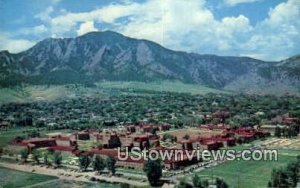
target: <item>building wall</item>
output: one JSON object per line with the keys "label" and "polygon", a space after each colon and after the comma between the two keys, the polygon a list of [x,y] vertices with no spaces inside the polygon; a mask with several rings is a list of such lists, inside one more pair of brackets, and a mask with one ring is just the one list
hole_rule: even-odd
{"label": "building wall", "polygon": [[144,163],[142,162],[135,162],[121,161],[117,161],[116,164],[116,166],[129,168],[138,169],[143,169],[144,167]]}
{"label": "building wall", "polygon": [[67,147],[72,146],[70,140],[56,140],[56,144],[59,146],[63,146]]}

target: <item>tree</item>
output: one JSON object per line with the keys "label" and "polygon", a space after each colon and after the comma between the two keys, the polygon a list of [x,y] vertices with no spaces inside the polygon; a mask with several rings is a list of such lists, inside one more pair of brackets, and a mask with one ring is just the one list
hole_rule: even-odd
{"label": "tree", "polygon": [[86,171],[91,162],[90,158],[88,157],[90,156],[84,155],[83,155],[79,157],[79,164],[80,168],[84,171]]}
{"label": "tree", "polygon": [[267,186],[268,188],[272,188],[272,183],[273,182],[269,181]]}
{"label": "tree", "polygon": [[150,132],[154,135],[156,135],[157,129],[156,128],[152,128]]}
{"label": "tree", "polygon": [[120,187],[123,188],[130,188],[130,185],[126,183],[120,183]]}
{"label": "tree", "polygon": [[110,156],[106,159],[106,165],[107,169],[112,173],[113,176],[115,173],[115,165],[116,161],[115,158],[114,158]]}
{"label": "tree", "polygon": [[228,186],[226,182],[222,179],[218,178],[216,178],[216,187],[219,188],[228,188]]}
{"label": "tree", "polygon": [[92,165],[94,170],[100,172],[103,170],[104,170],[105,166],[105,161],[104,163],[103,157],[102,159],[99,155],[95,155],[93,159],[93,163]]}
{"label": "tree", "polygon": [[157,185],[158,181],[162,175],[162,168],[161,161],[160,159],[156,160],[150,160],[149,158],[149,160],[145,162],[144,168],[144,172],[145,172],[147,177],[150,184],[151,185]]}
{"label": "tree", "polygon": [[183,139],[187,140],[191,137],[187,134],[185,135],[184,135]]}
{"label": "tree", "polygon": [[192,179],[193,184],[195,188],[203,188],[200,176],[197,174],[195,174]]}
{"label": "tree", "polygon": [[109,144],[111,148],[114,148],[121,147],[121,142],[118,136],[112,136]]}
{"label": "tree", "polygon": [[38,137],[40,136],[40,133],[36,130],[32,130],[34,131],[30,131],[27,136],[31,138]]}
{"label": "tree", "polygon": [[38,150],[34,150],[32,153],[33,160],[38,164],[40,163],[40,160],[39,160],[41,156],[41,154]]}
{"label": "tree", "polygon": [[28,157],[29,153],[28,149],[26,149],[28,148],[24,149],[20,151],[21,159],[25,162],[27,162]]}
{"label": "tree", "polygon": [[296,161],[294,161],[290,163],[286,166],[286,168],[277,169],[273,169],[271,176],[271,181],[269,181],[268,186],[271,187],[296,187],[297,184],[299,180],[300,164],[300,160],[299,156],[298,156]]}
{"label": "tree", "polygon": [[193,188],[193,185],[192,185],[185,180],[183,179],[181,179],[179,183],[176,187],[177,188]]}
{"label": "tree", "polygon": [[44,164],[48,166],[52,165],[51,164],[49,161],[49,153],[47,152],[46,151],[43,155]]}
{"label": "tree", "polygon": [[288,130],[288,136],[289,138],[297,136],[298,132],[297,133],[297,128],[294,124],[294,126],[290,126]]}
{"label": "tree", "polygon": [[287,175],[289,180],[291,180],[288,182],[291,182],[291,186],[293,187],[297,187],[296,186],[299,179],[298,175],[300,170],[299,171],[300,164],[297,163],[297,161],[293,162],[292,162],[287,165],[286,172]]}
{"label": "tree", "polygon": [[202,183],[204,188],[208,188],[209,186],[209,182],[206,178]]}
{"label": "tree", "polygon": [[286,173],[285,173],[283,169],[273,169],[271,177],[271,183],[272,187],[289,187],[288,184],[288,177]]}
{"label": "tree", "polygon": [[279,138],[281,137],[282,132],[280,127],[276,126],[275,130],[274,135],[275,136]]}
{"label": "tree", "polygon": [[0,159],[1,157],[2,156],[4,152],[2,151],[4,151],[2,147],[0,147]]}
{"label": "tree", "polygon": [[55,151],[53,155],[53,161],[56,167],[59,167],[61,165],[62,161],[62,157],[61,152],[57,151]]}

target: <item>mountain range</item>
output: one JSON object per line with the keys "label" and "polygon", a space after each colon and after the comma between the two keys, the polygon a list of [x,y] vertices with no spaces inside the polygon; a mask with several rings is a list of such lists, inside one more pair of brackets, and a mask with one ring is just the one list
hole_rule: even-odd
{"label": "mountain range", "polygon": [[0,51],[0,87],[8,87],[18,85],[23,83],[32,84],[62,84],[77,83],[90,84],[105,80],[138,81],[142,81],[146,82],[158,80],[178,80],[185,83],[190,83],[203,85],[214,88],[236,92],[240,92],[264,94],[282,94],[287,92],[296,94],[300,94],[300,56],[296,56],[277,62],[268,62],[247,57],[220,56],[214,55],[204,55],[170,50],[156,43],[146,40],[141,40],[127,37],[118,33],[110,31],[93,32],[74,38],[49,38],[37,43],[35,46],[25,51],[15,54],[4,51]]}

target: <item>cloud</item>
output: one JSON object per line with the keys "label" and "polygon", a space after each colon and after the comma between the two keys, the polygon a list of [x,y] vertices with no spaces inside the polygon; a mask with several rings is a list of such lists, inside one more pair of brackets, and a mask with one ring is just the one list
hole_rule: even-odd
{"label": "cloud", "polygon": [[33,45],[37,42],[28,40],[22,39],[15,39],[9,38],[4,35],[0,35],[0,50],[7,50],[12,53],[17,53],[27,49],[33,46]]}
{"label": "cloud", "polygon": [[21,29],[17,32],[16,33],[24,35],[40,35],[44,33],[48,32],[48,31],[47,27],[43,24],[39,25],[32,27],[25,28]]}
{"label": "cloud", "polygon": [[59,34],[73,30],[76,28],[76,25],[81,22],[85,22],[93,20],[97,22],[101,22],[113,24],[118,18],[124,17],[128,16],[132,14],[137,10],[138,10],[141,5],[136,3],[130,3],[128,4],[112,4],[99,9],[96,9],[92,11],[88,12],[70,13],[72,12],[64,12],[64,14],[58,16],[51,19],[50,23],[52,28],[53,32]]}
{"label": "cloud", "polygon": [[245,3],[250,3],[255,2],[260,0],[224,0],[225,3],[230,6],[234,6],[238,4]]}
{"label": "cloud", "polygon": [[[43,21],[46,28],[51,36],[61,36],[73,34],[81,35],[90,31],[96,31],[95,24],[103,24],[111,29],[131,37],[151,40],[174,50],[182,50],[191,52],[216,54],[221,55],[248,55],[252,57],[258,57],[267,60],[275,60],[299,53],[300,45],[300,22],[298,18],[300,17],[299,10],[300,5],[298,0],[289,0],[279,4],[269,11],[267,18],[259,22],[255,25],[251,25],[249,18],[242,14],[237,16],[225,17],[220,20],[215,18],[213,12],[208,8],[205,0],[191,0],[187,1],[177,0],[149,0],[139,3],[131,1],[112,4],[86,12],[69,12],[65,10],[60,12],[57,16],[51,16],[53,12],[53,7],[49,7],[42,13],[35,16]],[[227,4],[232,6],[241,3],[253,2],[258,0],[224,0]],[[34,29],[37,32],[46,32],[42,25]]]}
{"label": "cloud", "polygon": [[89,32],[95,31],[99,31],[97,30],[99,29],[95,28],[94,23],[93,21],[89,21],[85,22],[81,24],[79,29],[77,31],[77,35],[79,36],[85,34]]}
{"label": "cloud", "polygon": [[249,39],[243,44],[241,44],[241,48],[247,49],[249,53],[258,54],[259,57],[263,59],[274,60],[279,60],[295,54],[300,52],[300,23],[299,19],[294,19],[300,17],[300,4],[295,0],[289,0],[289,1],[281,3],[269,11],[268,18],[259,23],[255,28],[255,32],[251,33]]}
{"label": "cloud", "polygon": [[49,22],[51,20],[51,16],[50,15],[54,10],[55,9],[51,6],[48,7],[44,10],[46,11],[40,12],[41,13],[35,15],[34,18],[40,19],[41,20],[45,22]]}
{"label": "cloud", "polygon": [[55,4],[59,3],[61,0],[52,0],[52,3]]}
{"label": "cloud", "polygon": [[[154,41],[172,49],[203,53],[212,53],[225,54],[229,51],[237,47],[232,46],[237,42],[235,36],[242,35],[246,35],[246,32],[252,29],[249,22],[248,18],[242,15],[235,17],[227,17],[220,21],[216,20],[212,12],[206,8],[204,0],[192,0],[188,1],[174,0],[167,0],[163,1],[157,0],[151,0],[143,3],[129,2],[122,4],[111,4],[107,6],[87,12],[71,13],[73,12],[65,12],[58,16],[52,18],[49,23],[52,33],[59,36],[72,31],[77,31],[77,36],[87,31],[95,31],[94,22],[110,24],[111,28],[128,36],[142,39],[146,39]],[[43,15],[42,18],[48,18],[48,16]],[[47,12],[51,13],[50,8]]]}
{"label": "cloud", "polygon": [[41,24],[43,25],[40,25],[33,27],[33,32],[36,33],[42,33],[47,32],[47,27],[46,29],[45,25]]}
{"label": "cloud", "polygon": [[245,16],[241,15],[237,17],[227,17],[220,21],[216,20],[212,12],[205,7],[205,1],[200,1],[192,0],[188,1],[172,0],[165,0],[163,4],[160,0],[153,0],[147,2],[140,7],[140,11],[136,11],[130,18],[127,24],[116,27],[115,29],[126,35],[137,38],[144,38],[155,41],[167,47],[177,50],[182,50],[201,53],[211,53],[224,54],[228,51],[233,49],[237,36],[246,35],[252,28],[249,21]]}

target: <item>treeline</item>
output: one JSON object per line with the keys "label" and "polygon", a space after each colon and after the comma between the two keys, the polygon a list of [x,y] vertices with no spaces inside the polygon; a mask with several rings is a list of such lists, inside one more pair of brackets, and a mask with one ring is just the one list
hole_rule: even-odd
{"label": "treeline", "polygon": [[179,183],[176,187],[177,188],[207,188],[211,187],[220,188],[226,188],[230,187],[228,185],[223,179],[219,178],[215,178],[214,180],[210,181],[207,179],[202,180],[199,175],[195,174],[190,181],[186,179],[181,179]]}
{"label": "treeline", "polygon": [[275,129],[274,135],[279,138],[283,136],[284,137],[289,138],[296,137],[299,133],[300,129],[300,125],[298,124],[299,125],[293,124],[295,125],[291,125],[288,127],[279,128],[281,127],[277,126]]}

